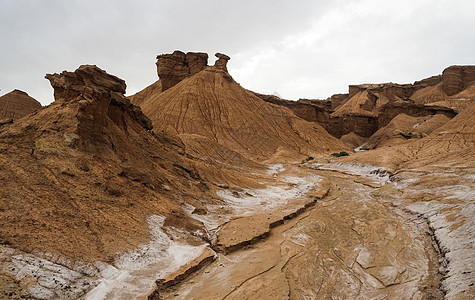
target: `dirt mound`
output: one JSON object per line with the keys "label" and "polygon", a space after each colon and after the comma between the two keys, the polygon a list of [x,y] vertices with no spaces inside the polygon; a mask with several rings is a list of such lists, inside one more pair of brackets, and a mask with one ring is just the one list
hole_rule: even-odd
{"label": "dirt mound", "polygon": [[408,140],[422,138],[430,134],[431,132],[440,127],[450,120],[449,118],[442,114],[438,114],[433,116],[415,117],[409,116],[405,114],[400,114],[392,119],[388,125],[380,129],[374,134],[369,139],[361,148],[372,149],[389,145],[395,145],[407,142]]}
{"label": "dirt mound", "polygon": [[217,66],[208,67],[194,75],[186,78],[174,86],[161,93],[151,94],[144,98],[140,105],[145,113],[152,121],[156,132],[169,132],[180,135],[188,135],[187,141],[194,136],[205,138],[249,158],[264,160],[272,158],[274,155],[290,157],[297,159],[305,155],[346,148],[344,144],[332,137],[320,125],[305,121],[297,117],[288,109],[267,103],[237,84],[225,69],[225,63],[228,58],[219,54],[220,59],[216,62]]}
{"label": "dirt mound", "polygon": [[13,90],[13,91],[4,95],[0,97],[0,123],[5,122],[8,120],[12,121],[19,118],[31,113],[36,110],[42,107],[38,101],[31,97],[26,93],[22,91],[18,90]]}
{"label": "dirt mound", "polygon": [[364,144],[367,140],[366,138],[359,136],[356,134],[352,132],[350,133],[345,135],[340,138],[341,142],[342,141],[353,148],[354,149]]}
{"label": "dirt mound", "polygon": [[[74,72],[46,75],[55,91],[56,101],[49,106],[19,121],[0,128],[0,177],[2,181],[0,212],[0,239],[2,243],[29,252],[33,251],[39,255],[46,253],[59,253],[68,257],[85,261],[112,261],[117,254],[150,240],[150,232],[146,219],[153,214],[167,217],[168,223],[175,219],[181,220],[175,226],[190,232],[200,232],[205,236],[201,223],[187,216],[179,205],[186,203],[200,208],[200,202],[211,198],[209,184],[202,179],[196,166],[203,163],[191,161],[183,156],[184,146],[179,139],[168,134],[152,133],[150,120],[144,115],[139,107],[133,105],[124,97],[125,87],[124,81],[94,66],[82,66]],[[219,178],[219,172],[211,166],[206,166],[213,173],[207,177]]]}

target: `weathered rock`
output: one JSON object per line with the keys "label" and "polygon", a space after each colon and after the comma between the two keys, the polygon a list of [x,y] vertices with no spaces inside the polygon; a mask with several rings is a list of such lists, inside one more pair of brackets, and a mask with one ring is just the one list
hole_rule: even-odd
{"label": "weathered rock", "polygon": [[206,53],[192,52],[185,53],[177,50],[170,54],[162,54],[157,56],[157,72],[162,84],[162,92],[172,87],[182,80],[199,72],[207,66],[208,55]]}
{"label": "weathered rock", "polygon": [[386,96],[387,97],[391,97],[408,98],[413,92],[413,88],[411,84],[404,84],[386,83],[381,84],[373,84],[351,85],[349,87],[349,98],[351,98],[359,92],[366,91],[370,91],[373,93],[378,93]]}
{"label": "weathered rock", "polygon": [[[339,138],[352,132],[362,137],[368,138],[379,129],[385,126],[395,117],[400,114],[404,114],[415,117],[427,116],[437,114],[442,114],[450,118],[454,117],[457,113],[467,105],[467,100],[473,99],[475,95],[470,89],[470,83],[475,81],[475,66],[453,66],[444,71],[444,76],[440,75],[434,76],[409,84],[399,84],[393,83],[350,85],[348,94],[337,94],[325,100],[300,99],[298,102],[290,101],[267,95],[255,94],[265,101],[290,108],[296,115],[306,120],[316,122],[322,126],[331,134]],[[461,87],[465,94],[455,99],[450,98],[442,89],[442,84],[457,89],[451,92],[459,92]]]}
{"label": "weathered rock", "polygon": [[64,71],[60,74],[48,74],[44,77],[49,80],[54,90],[54,96],[56,101],[69,101],[79,96],[85,97],[89,99],[106,96],[110,98],[111,92],[125,95],[126,87],[125,81],[115,76],[111,75],[94,65],[83,65],[73,72]]}
{"label": "weathered rock", "polygon": [[443,83],[442,88],[446,94],[450,96],[462,91],[463,89],[467,87],[468,83],[475,81],[475,66],[450,66],[444,70],[442,75],[443,79]]}
{"label": "weathered rock", "polygon": [[418,104],[411,100],[388,100],[388,98],[376,92],[364,91],[349,99],[342,99],[345,94],[336,96],[337,101],[342,104],[338,106],[339,110],[333,111],[331,97],[327,100],[312,100],[302,99],[298,101],[293,101],[278,99],[272,96],[255,93],[255,95],[267,102],[287,107],[291,110],[298,116],[308,121],[316,122],[326,129],[332,135],[339,138],[347,134],[352,132],[362,137],[368,138],[379,129],[385,126],[396,116],[402,113],[413,116],[426,116],[436,114],[443,114],[450,118],[456,115],[456,112],[451,108]]}
{"label": "weathered rock", "polygon": [[227,67],[227,63],[230,59],[230,57],[224,54],[220,53],[216,53],[215,55],[218,59],[215,63],[215,67],[216,67],[225,71],[228,72]]}
{"label": "weathered rock", "polygon": [[402,113],[391,119],[390,123],[376,131],[362,147],[365,149],[372,149],[388,145],[394,146],[395,145],[404,143],[411,139],[420,139],[430,134],[431,132],[440,127],[450,120],[450,118],[442,114],[431,115],[418,117],[409,116]]}
{"label": "weathered rock", "polygon": [[277,155],[297,157],[301,155],[307,157],[312,154],[327,151],[331,149],[340,150],[348,146],[330,136],[320,125],[302,120],[283,107],[279,107],[265,102],[240,86],[225,70],[226,63],[229,57],[218,53],[219,60],[214,67],[209,67],[179,83],[173,87],[173,91],[151,94],[142,99],[141,104],[143,111],[152,119],[155,132],[167,132],[180,135],[186,145],[187,151],[196,151],[199,155],[216,159],[225,162],[229,162],[233,159],[237,160],[258,158],[257,161]]}
{"label": "weathered rock", "polygon": [[64,71],[59,74],[48,74],[44,77],[49,80],[54,90],[55,101],[61,102],[80,101],[89,101],[89,105],[82,105],[83,116],[92,116],[91,122],[95,125],[90,124],[86,126],[87,120],[83,124],[86,131],[90,131],[90,127],[99,124],[105,125],[106,117],[108,117],[116,122],[118,126],[122,127],[124,123],[121,114],[126,113],[140,124],[147,130],[152,130],[152,123],[142,112],[140,107],[134,105],[124,96],[126,89],[125,81],[115,76],[111,75],[94,65],[83,65],[73,72]]}
{"label": "weathered rock", "polygon": [[442,75],[435,75],[421,80],[419,81],[415,81],[413,85],[414,89],[416,90],[430,86],[434,86],[441,82],[442,80]]}
{"label": "weathered rock", "polygon": [[208,58],[208,54],[206,53],[194,52],[188,52],[186,55],[186,61],[188,65],[189,71],[189,76],[193,75],[199,72],[204,69],[207,65]]}
{"label": "weathered rock", "polygon": [[11,120],[12,121],[33,112],[34,111],[41,108],[41,105],[38,101],[31,97],[26,93],[22,91],[16,89],[0,97],[0,123],[7,123]]}

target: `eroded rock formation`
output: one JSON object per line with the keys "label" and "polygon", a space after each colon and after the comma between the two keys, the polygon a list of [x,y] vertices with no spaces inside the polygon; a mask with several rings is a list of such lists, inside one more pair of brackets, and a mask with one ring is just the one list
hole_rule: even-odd
{"label": "eroded rock formation", "polygon": [[148,130],[152,130],[152,123],[142,112],[140,107],[134,105],[124,96],[126,89],[125,81],[115,76],[108,74],[103,70],[94,65],[83,65],[73,72],[64,71],[60,74],[48,74],[44,77],[49,80],[54,90],[54,94],[56,101],[62,102],[75,101],[80,101],[83,115],[90,119],[93,124],[86,124],[89,122],[83,122],[85,134],[90,131],[90,127],[100,125],[105,127],[106,117],[114,120],[118,126],[124,127],[125,125],[123,113],[127,113],[132,118]]}
{"label": "eroded rock formation", "polygon": [[41,104],[38,101],[31,97],[25,92],[16,89],[0,97],[0,123],[7,123],[11,122],[16,119],[20,118],[36,110],[41,108]]}
{"label": "eroded rock formation", "polygon": [[162,92],[172,87],[185,78],[193,75],[204,69],[207,66],[208,54],[196,52],[191,52],[185,53],[177,50],[170,54],[164,54],[158,55],[156,64],[157,68],[157,72],[162,84]]}
{"label": "eroded rock formation", "polygon": [[450,66],[444,70],[442,75],[443,79],[443,83],[442,88],[447,95],[451,96],[462,91],[466,87],[475,80],[475,66]]}
{"label": "eroded rock formation", "polygon": [[323,126],[327,131],[338,138],[352,132],[360,136],[368,138],[379,129],[389,124],[392,119],[400,114],[404,114],[415,117],[428,116],[436,114],[442,114],[449,118],[453,117],[467,106],[467,100],[475,99],[475,91],[472,90],[475,85],[475,66],[451,66],[444,70],[443,75],[437,75],[409,84],[398,84],[394,83],[374,84],[350,85],[348,94],[337,94],[325,100],[317,100],[301,99],[297,102],[284,100],[273,96],[257,94],[263,100],[290,108],[296,115],[306,120],[316,122]]}
{"label": "eroded rock formation", "polygon": [[302,120],[283,107],[271,105],[243,88],[233,80],[226,70],[226,64],[229,59],[227,55],[216,53],[217,59],[215,66],[210,66],[175,85],[172,92],[152,93],[146,91],[140,92],[132,98],[140,96],[140,105],[146,115],[152,119],[155,130],[169,132],[180,135],[189,150],[198,152],[200,156],[211,156],[215,159],[229,162],[230,158],[236,158],[243,156],[249,158],[269,159],[275,155],[298,157],[303,155],[307,157],[313,153],[328,151],[331,149],[340,150],[348,147],[346,145],[329,135],[320,125]]}
{"label": "eroded rock formation", "polygon": [[215,67],[216,67],[227,72],[228,72],[227,67],[227,63],[230,59],[230,57],[224,54],[220,53],[216,53],[215,55],[218,59],[215,63]]}

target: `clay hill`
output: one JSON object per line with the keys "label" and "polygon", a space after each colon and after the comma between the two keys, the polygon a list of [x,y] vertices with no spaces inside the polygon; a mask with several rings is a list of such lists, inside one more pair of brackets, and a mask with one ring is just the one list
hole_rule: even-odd
{"label": "clay hill", "polygon": [[[439,165],[462,165],[468,168],[473,168],[473,155],[475,155],[475,101],[470,101],[468,106],[456,116],[450,120],[440,115],[435,115],[429,118],[425,118],[419,119],[406,116],[399,116],[391,121],[390,125],[375,133],[365,144],[372,146],[379,144],[381,147],[372,151],[363,152],[355,154],[350,160],[353,161],[366,162],[378,165],[383,165],[393,170],[409,167]],[[408,134],[421,134],[422,139],[411,140],[401,143],[400,138],[401,132],[393,132],[392,126],[400,122],[404,124],[398,126],[398,128],[408,128]],[[431,133],[427,135],[423,134],[427,130]],[[418,130],[419,126],[424,128]],[[415,125],[409,126],[415,122]]]}
{"label": "clay hill", "polygon": [[41,108],[41,104],[36,100],[23,91],[17,90],[13,90],[13,91],[4,95],[0,97],[0,124],[7,123],[31,113],[37,109]]}
{"label": "clay hill", "polygon": [[74,260],[89,261],[112,261],[116,254],[134,248],[150,239],[147,217],[151,215],[161,215],[166,217],[165,223],[195,234],[197,240],[206,239],[207,234],[201,223],[184,214],[181,207],[184,203],[198,208],[202,207],[201,201],[212,201],[216,196],[211,192],[214,187],[205,178],[210,178],[224,184],[246,185],[238,175],[185,157],[185,147],[178,137],[165,133],[152,133],[152,122],[144,115],[139,107],[132,105],[124,95],[126,86],[124,81],[107,73],[95,66],[85,65],[72,72],[46,75],[54,89],[55,101],[50,105],[16,122],[0,126],[0,177],[2,183],[0,209],[0,243],[43,257],[48,253],[59,253]]}
{"label": "clay hill", "polygon": [[[155,132],[167,132],[179,135],[187,147],[198,155],[212,157],[223,162],[229,162],[229,158],[242,156],[256,161],[264,161],[279,157],[291,158],[297,160],[305,156],[329,151],[347,149],[345,145],[331,136],[318,124],[302,120],[285,107],[267,103],[235,82],[227,71],[226,64],[230,58],[223,54],[215,54],[218,58],[214,66],[207,66],[207,55],[202,53],[185,53],[176,50],[173,54],[158,55],[157,70],[160,81],[131,97],[131,101],[141,106],[144,112],[152,121]],[[214,153],[216,148],[221,148],[220,153]]]}
{"label": "clay hill", "polygon": [[295,114],[306,120],[316,122],[323,126],[329,133],[339,138],[349,133],[353,133],[361,137],[368,138],[381,128],[389,124],[392,119],[401,113],[411,117],[426,117],[438,114],[451,118],[464,109],[470,101],[474,99],[475,91],[475,66],[452,66],[445,69],[442,74],[434,76],[409,84],[397,84],[393,83],[375,84],[349,85],[349,94],[336,94],[326,100],[314,100],[302,99],[296,102],[284,100],[274,96],[255,94],[266,101],[290,108]]}
{"label": "clay hill", "polygon": [[356,146],[361,146],[362,149],[367,150],[389,145],[395,145],[404,143],[411,139],[418,139],[429,135],[433,131],[439,128],[451,119],[442,114],[431,115],[419,117],[414,117],[403,114],[399,114],[391,120],[389,124],[381,128],[372,135],[366,142],[360,143]]}

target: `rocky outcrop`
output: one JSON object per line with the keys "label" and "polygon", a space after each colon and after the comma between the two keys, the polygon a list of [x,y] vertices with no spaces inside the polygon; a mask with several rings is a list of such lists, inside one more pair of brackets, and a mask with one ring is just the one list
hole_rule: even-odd
{"label": "rocky outcrop", "polygon": [[230,59],[230,57],[224,54],[220,53],[216,53],[215,55],[218,59],[215,63],[215,67],[216,67],[227,72],[228,72],[227,67],[227,63]]}
{"label": "rocky outcrop", "polygon": [[437,75],[409,84],[399,84],[393,83],[350,85],[348,94],[337,94],[325,100],[300,99],[299,101],[290,101],[267,95],[255,94],[265,101],[290,108],[297,116],[309,121],[317,122],[333,135],[339,138],[352,132],[362,137],[368,138],[379,129],[389,124],[392,119],[400,114],[404,114],[415,117],[427,116],[441,114],[449,118],[453,117],[462,109],[467,106],[468,100],[475,99],[475,95],[472,90],[475,85],[475,66],[453,66],[444,70],[443,75]]}
{"label": "rocky outcrop", "polygon": [[437,75],[427,78],[423,79],[419,81],[415,81],[413,85],[413,86],[415,90],[419,90],[419,89],[431,86],[435,86],[436,85],[442,81],[442,75]]}
{"label": "rocky outcrop", "polygon": [[381,84],[373,84],[351,85],[349,87],[349,98],[351,98],[358,93],[364,91],[369,91],[373,93],[378,93],[383,95],[387,97],[391,97],[408,98],[412,94],[414,90],[412,84],[404,84],[386,83]]}
{"label": "rocky outcrop", "polygon": [[[362,110],[362,113],[349,112],[336,115],[332,108],[332,102],[328,100],[305,100],[293,101],[278,99],[272,96],[259,94],[255,94],[265,101],[286,107],[293,111],[296,115],[305,120],[318,123],[334,136],[339,138],[352,132],[362,137],[368,138],[379,129],[385,126],[396,116],[402,113],[413,116],[426,116],[436,114],[442,114],[450,118],[456,115],[456,112],[450,108],[431,105],[429,106],[417,104],[410,100],[402,101],[394,101],[378,106],[379,95],[372,93],[367,93],[363,102],[358,104],[358,108]],[[343,103],[347,103],[349,99],[343,100],[337,99]]]}
{"label": "rocky outcrop", "polygon": [[41,105],[38,101],[31,97],[25,92],[16,89],[0,97],[0,123],[9,123],[16,119],[20,118],[26,115],[31,113],[36,110],[41,108]]}
{"label": "rocky outcrop", "polygon": [[307,157],[311,154],[327,151],[331,149],[340,150],[348,146],[330,136],[320,125],[302,120],[286,109],[263,101],[234,81],[226,69],[226,64],[229,59],[226,55],[217,53],[218,60],[214,66],[210,66],[175,85],[173,91],[158,93],[142,93],[147,96],[142,99],[140,105],[145,113],[153,122],[155,132],[168,132],[179,135],[184,142],[188,151],[194,151],[201,156],[216,159],[226,158],[222,160],[228,162],[241,156],[251,161],[258,162],[276,155],[279,159],[285,156],[297,157],[301,155]]}
{"label": "rocky outcrop", "polygon": [[191,52],[185,53],[177,50],[170,54],[164,54],[158,55],[156,64],[157,68],[157,72],[162,84],[162,92],[172,87],[185,78],[195,74],[202,70],[207,66],[208,54],[197,52]]}
{"label": "rocky outcrop", "polygon": [[91,126],[105,126],[106,118],[114,120],[119,127],[125,127],[124,117],[122,114],[126,113],[143,127],[148,130],[152,130],[152,123],[142,112],[140,107],[134,105],[124,96],[126,89],[125,81],[115,76],[111,75],[94,65],[83,65],[73,72],[64,71],[59,74],[48,74],[44,77],[49,80],[54,90],[54,95],[57,102],[64,102],[79,101],[81,108],[81,114],[84,118],[82,124],[86,132],[90,131]]}
{"label": "rocky outcrop", "polygon": [[[0,196],[0,246],[7,245],[45,259],[58,258],[58,264],[71,268],[78,266],[77,261],[101,261],[110,263],[122,253],[148,241],[151,236],[147,217],[151,215],[167,216],[173,211],[180,216],[181,224],[175,224],[174,228],[196,221],[182,212],[179,204],[187,201],[195,207],[205,207],[193,198],[210,199],[207,183],[199,174],[202,167],[213,168],[200,162],[191,160],[184,156],[178,137],[167,134],[149,132],[151,125],[139,107],[133,106],[124,96],[126,86],[123,80],[109,74],[95,66],[88,65],[79,67],[76,71],[46,75],[55,91],[56,100],[48,106],[14,122],[0,127],[0,169],[2,185]],[[0,249],[0,275],[5,269],[5,262]],[[22,282],[29,285],[32,281],[28,278],[21,277]],[[65,298],[57,295],[52,299]],[[58,257],[68,257],[60,261]],[[194,226],[192,233],[198,229]],[[161,223],[153,227],[159,228]]]}
{"label": "rocky outcrop", "polygon": [[475,66],[450,66],[444,70],[442,75],[443,81],[442,88],[446,94],[450,96],[462,91],[463,89],[467,87],[469,83],[475,81]]}

